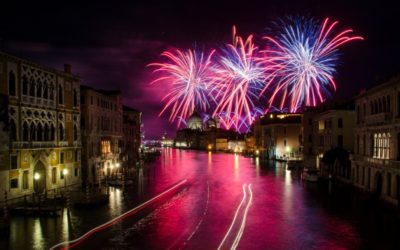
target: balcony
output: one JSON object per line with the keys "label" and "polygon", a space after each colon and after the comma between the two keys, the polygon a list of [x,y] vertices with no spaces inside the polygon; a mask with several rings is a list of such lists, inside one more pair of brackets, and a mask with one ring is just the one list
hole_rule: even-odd
{"label": "balcony", "polygon": [[40,141],[30,142],[18,141],[20,142],[12,142],[12,148],[16,149],[31,148],[52,148],[57,146],[56,142],[50,141],[38,142]]}
{"label": "balcony", "polygon": [[59,147],[67,147],[68,145],[68,141],[61,141],[58,143]]}
{"label": "balcony", "polygon": [[365,117],[365,123],[368,125],[382,124],[386,123],[390,123],[390,122],[392,118],[392,114],[390,113],[378,113],[380,114],[369,115]]}

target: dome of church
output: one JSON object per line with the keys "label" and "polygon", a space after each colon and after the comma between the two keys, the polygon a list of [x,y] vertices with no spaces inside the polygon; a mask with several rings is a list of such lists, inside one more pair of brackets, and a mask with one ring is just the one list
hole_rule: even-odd
{"label": "dome of church", "polygon": [[194,111],[192,115],[189,118],[187,122],[187,128],[194,130],[202,130],[203,128],[203,122],[197,111]]}

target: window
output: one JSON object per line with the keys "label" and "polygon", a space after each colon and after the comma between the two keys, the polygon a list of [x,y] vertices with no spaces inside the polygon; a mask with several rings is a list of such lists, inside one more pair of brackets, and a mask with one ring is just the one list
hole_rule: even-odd
{"label": "window", "polygon": [[59,127],[59,140],[62,141],[64,140],[64,129],[62,124],[60,124]]}
{"label": "window", "polygon": [[58,102],[59,104],[63,104],[63,89],[61,85],[59,85],[58,90]]}
{"label": "window", "polygon": [[64,164],[64,152],[60,152],[60,164]]}
{"label": "window", "polygon": [[16,96],[16,80],[15,75],[13,71],[10,71],[9,74],[8,82],[9,84],[9,95],[12,96]]}
{"label": "window", "polygon": [[42,82],[41,84],[40,79],[37,85],[37,89],[36,96],[40,98],[42,97]]}
{"label": "window", "polygon": [[76,178],[79,174],[79,173],[77,166],[75,169],[74,167],[74,175]]}
{"label": "window", "polygon": [[55,140],[55,128],[53,124],[51,126],[50,136],[50,140],[53,141]]}
{"label": "window", "polygon": [[64,176],[64,171],[60,171],[60,179],[64,179],[65,175]]}
{"label": "window", "polygon": [[49,137],[50,130],[48,124],[46,123],[44,127],[44,141],[49,141],[50,138]]}
{"label": "window", "polygon": [[29,95],[33,97],[34,95],[35,97],[35,84],[36,84],[34,79],[32,78],[31,77],[30,82]]}
{"label": "window", "polygon": [[18,169],[17,155],[11,155],[10,158],[10,169]]}
{"label": "window", "polygon": [[343,146],[343,135],[338,135],[338,147],[342,148]]}
{"label": "window", "polygon": [[80,151],[77,150],[76,149],[74,158],[75,162],[78,162],[78,152]]}
{"label": "window", "polygon": [[85,97],[83,94],[80,99],[81,104],[84,105],[85,103]]}
{"label": "window", "polygon": [[389,159],[390,155],[390,133],[376,133],[378,134],[374,134],[373,141],[373,158],[384,159]]}
{"label": "window", "polygon": [[48,99],[48,86],[47,82],[44,82],[43,89],[43,97],[44,99]]}
{"label": "window", "polygon": [[74,141],[78,140],[78,130],[76,125],[74,125]]}
{"label": "window", "polygon": [[73,101],[74,107],[77,107],[78,105],[78,101],[77,92],[75,88],[73,91]]}
{"label": "window", "polygon": [[54,86],[52,85],[50,85],[49,90],[49,96],[50,100],[53,100],[54,98],[54,90],[53,92]]}
{"label": "window", "polygon": [[338,128],[343,128],[343,119],[342,118],[338,118]]}
{"label": "window", "polygon": [[108,140],[102,140],[101,143],[101,151],[103,154],[110,153],[111,151],[110,141]]}
{"label": "window", "polygon": [[29,189],[29,171],[25,171],[24,170],[22,179],[23,183],[23,189]]}
{"label": "window", "polygon": [[29,139],[29,135],[28,137],[29,133],[29,129],[28,126],[26,122],[24,122],[23,127],[23,141],[28,141]]}
{"label": "window", "polygon": [[11,179],[10,182],[10,188],[14,189],[12,188],[18,188],[18,179],[14,178],[15,179]]}
{"label": "window", "polygon": [[52,178],[52,183],[55,184],[56,184],[57,178],[56,179],[57,175],[57,168],[53,167],[52,170],[52,176],[51,174]]}
{"label": "window", "polygon": [[284,146],[286,147],[287,146],[287,142],[285,138],[284,140]]}
{"label": "window", "polygon": [[10,125],[10,139],[11,141],[15,141],[17,140],[17,136],[16,127],[15,123],[13,119],[11,119],[10,122],[9,127]]}
{"label": "window", "polygon": [[26,76],[23,76],[22,83],[22,89],[23,93],[21,94],[25,95],[28,95],[28,80]]}

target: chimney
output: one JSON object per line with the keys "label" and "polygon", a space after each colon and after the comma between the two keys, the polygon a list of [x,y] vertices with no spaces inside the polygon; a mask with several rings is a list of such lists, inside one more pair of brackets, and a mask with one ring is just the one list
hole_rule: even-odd
{"label": "chimney", "polygon": [[71,65],[69,64],[64,64],[64,73],[71,74]]}

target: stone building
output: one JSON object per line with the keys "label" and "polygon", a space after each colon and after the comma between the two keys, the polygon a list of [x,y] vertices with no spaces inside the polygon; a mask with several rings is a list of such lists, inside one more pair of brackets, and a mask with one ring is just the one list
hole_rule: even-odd
{"label": "stone building", "polygon": [[[316,107],[307,107],[303,115],[303,158],[305,166],[319,169],[326,174],[331,174],[335,171],[334,168],[344,168],[336,174],[339,176],[348,179],[350,178],[350,163],[348,159],[348,154],[353,152],[354,148],[354,136],[355,114],[353,101],[341,100],[342,101],[331,102],[322,104]],[[337,157],[342,161],[340,167],[338,162],[334,163]],[[322,168],[323,164],[326,169]]]}
{"label": "stone building", "polygon": [[141,119],[141,112],[127,106],[123,106],[123,117],[122,121],[123,125],[123,135],[121,149],[121,158],[123,161],[123,167],[130,173],[136,166],[138,162],[139,158],[139,153],[141,142],[141,128],[142,124]]}
{"label": "stone building", "polygon": [[120,156],[123,133],[122,128],[122,124],[123,112],[120,93],[119,91],[98,90],[85,86],[81,86],[81,120],[82,142],[82,179],[84,183],[91,183],[96,184],[113,175],[120,172],[121,160]]}
{"label": "stone building", "polygon": [[398,203],[400,196],[400,93],[400,77],[396,77],[383,84],[362,93],[356,97],[355,105],[356,109],[355,144],[355,151],[352,163],[352,177],[354,185],[365,190],[367,190],[388,201],[394,203]]}
{"label": "stone building", "polygon": [[[79,105],[80,91],[80,80],[71,74],[71,66],[65,65],[63,72],[26,60],[15,57],[4,53],[0,53],[0,92],[1,96],[0,147],[0,193],[3,194],[5,190],[11,198],[33,193],[44,193],[49,190],[55,189],[69,185],[80,184],[80,151],[81,147],[80,128],[80,109]],[[0,195],[1,199],[5,196]]]}
{"label": "stone building", "polygon": [[301,158],[301,124],[302,114],[279,114],[271,113],[260,117],[254,122],[253,127],[256,149],[262,158],[289,160],[296,160]]}

